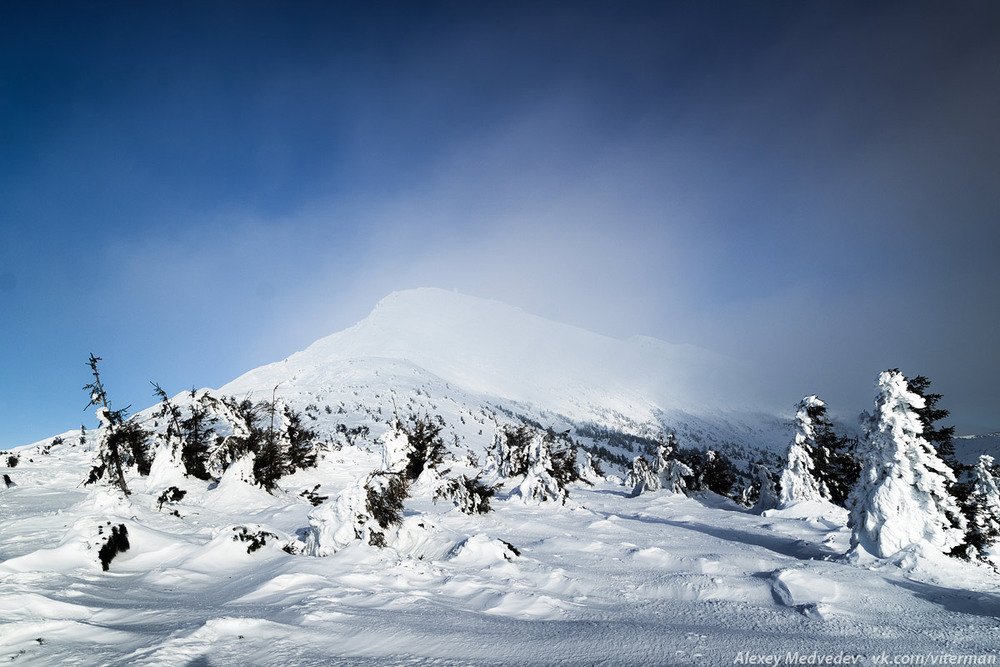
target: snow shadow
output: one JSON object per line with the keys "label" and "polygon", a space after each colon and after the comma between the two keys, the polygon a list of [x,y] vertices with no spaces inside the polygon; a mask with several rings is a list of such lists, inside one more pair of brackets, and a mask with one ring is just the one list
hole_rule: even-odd
{"label": "snow shadow", "polygon": [[910,580],[888,580],[893,585],[913,592],[917,597],[940,606],[949,611],[958,613],[995,618],[1000,617],[1000,594],[949,588],[927,583]]}
{"label": "snow shadow", "polygon": [[684,529],[708,535],[722,540],[736,542],[761,547],[782,555],[801,560],[824,560],[828,558],[842,555],[838,551],[807,541],[775,535],[760,534],[730,527],[725,528],[694,521],[679,521],[639,515],[632,515],[625,518],[647,523],[656,523]]}

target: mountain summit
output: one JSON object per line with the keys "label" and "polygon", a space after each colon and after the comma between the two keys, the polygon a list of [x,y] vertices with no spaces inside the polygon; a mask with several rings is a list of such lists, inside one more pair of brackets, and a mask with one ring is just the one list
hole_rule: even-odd
{"label": "mountain summit", "polygon": [[[250,371],[220,390],[232,394],[262,391],[278,385],[280,394],[313,391],[332,386],[369,368],[374,377],[389,360],[411,366],[415,372],[439,379],[451,387],[489,400],[511,401],[587,421],[610,411],[639,422],[655,421],[661,412],[680,411],[692,414],[705,414],[733,407],[732,385],[735,363],[692,345],[675,345],[644,336],[618,340],[532,315],[503,303],[439,289],[425,288],[394,292],[378,303],[370,315],[354,326],[324,338],[282,361]],[[376,383],[386,385],[384,377]]]}

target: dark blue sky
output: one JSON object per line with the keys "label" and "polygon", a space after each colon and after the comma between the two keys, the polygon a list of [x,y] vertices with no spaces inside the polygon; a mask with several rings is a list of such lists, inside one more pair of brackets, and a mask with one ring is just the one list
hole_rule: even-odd
{"label": "dark blue sky", "polygon": [[149,379],[173,393],[194,386],[219,386],[244,371],[284,356],[363,317],[377,300],[392,290],[431,284],[503,300],[544,316],[620,337],[636,333],[696,344],[752,361],[759,379],[750,389],[789,409],[803,394],[817,392],[847,418],[870,406],[877,372],[889,367],[930,376],[961,432],[1000,430],[997,339],[1000,163],[1000,6],[996,2],[424,3],[28,2],[0,4],[0,345],[0,449],[94,421],[84,410],[87,354],[100,354],[113,401],[142,407],[152,402]]}

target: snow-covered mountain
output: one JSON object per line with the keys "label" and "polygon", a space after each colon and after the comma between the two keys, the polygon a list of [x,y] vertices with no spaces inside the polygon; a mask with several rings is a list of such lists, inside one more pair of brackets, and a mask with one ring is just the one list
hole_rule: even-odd
{"label": "snow-covered mountain", "polygon": [[[648,337],[619,340],[543,319],[502,303],[438,289],[427,288],[395,292],[381,301],[368,317],[352,327],[322,339],[286,359],[251,371],[217,390],[224,394],[270,397],[272,390],[300,409],[312,405],[319,408],[317,421],[327,429],[347,420],[372,425],[371,410],[386,416],[395,408],[441,416],[467,446],[475,450],[488,445],[491,431],[481,434],[484,413],[516,413],[557,429],[585,425],[653,439],[669,431],[677,432],[682,446],[720,448],[736,453],[761,450],[783,450],[791,433],[783,419],[752,406],[741,391],[746,385],[738,363],[692,345],[674,345]],[[324,417],[327,405],[340,414]]]}
{"label": "snow-covered mountain", "polygon": [[251,371],[220,389],[233,394],[285,383],[298,388],[333,386],[338,382],[338,363],[362,360],[385,359],[408,362],[445,382],[486,398],[531,404],[579,419],[594,418],[609,408],[637,421],[653,420],[661,409],[705,410],[736,399],[725,387],[726,360],[691,345],[672,345],[649,338],[617,340],[540,318],[501,303],[437,289],[418,289],[394,293],[381,301],[367,318],[350,328],[320,340],[286,360]]}
{"label": "snow-covered mountain", "polygon": [[[672,430],[682,447],[719,447],[751,459],[784,449],[792,434],[780,418],[735,405],[726,392],[734,373],[729,363],[702,350],[645,339],[615,340],[544,320],[501,304],[437,290],[414,290],[390,295],[363,321],[277,363],[257,368],[211,394],[287,403],[316,434],[313,463],[285,472],[269,493],[255,477],[258,450],[236,448],[203,479],[185,468],[182,440],[166,433],[171,417],[148,408],[136,420],[155,433],[150,470],[127,469],[128,495],[105,478],[84,486],[104,433],[72,433],[0,454],[0,660],[16,665],[483,665],[984,664],[999,651],[1000,582],[994,571],[912,545],[887,559],[861,563],[844,558],[851,536],[845,509],[818,500],[758,514],[708,491],[688,494],[660,489],[635,496],[619,476],[595,474],[567,484],[556,500],[541,502],[523,493],[530,477],[545,473],[540,431],[533,431],[537,454],[528,472],[506,477],[486,456],[508,424],[554,428],[580,444],[626,461]],[[395,465],[406,465],[408,440],[390,426],[396,414],[431,417],[449,446],[441,465],[410,481],[397,518],[382,526],[371,509]],[[497,484],[490,513],[468,513],[440,491],[462,476]],[[216,422],[217,453],[241,426]],[[201,399],[182,393],[172,400],[184,418]],[[291,422],[271,402],[284,436]],[[352,528],[383,530],[378,541]]]}

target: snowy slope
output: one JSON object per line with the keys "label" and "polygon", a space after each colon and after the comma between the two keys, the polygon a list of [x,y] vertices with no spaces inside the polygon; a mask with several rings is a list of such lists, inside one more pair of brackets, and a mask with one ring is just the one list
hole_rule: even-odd
{"label": "snowy slope", "polygon": [[[619,478],[571,486],[567,503],[526,504],[516,494],[518,480],[503,480],[490,514],[469,516],[433,498],[434,484],[417,481],[405,505],[403,522],[384,549],[356,542],[324,558],[305,554],[314,517],[381,464],[378,442],[396,412],[441,415],[451,450],[446,466],[474,476],[498,424],[530,420],[559,429],[575,429],[579,440],[595,444],[612,434],[625,450],[671,428],[683,446],[750,446],[783,450],[792,435],[780,418],[732,407],[723,390],[733,371],[727,362],[697,349],[646,339],[615,340],[543,320],[508,306],[438,290],[414,290],[390,295],[362,322],[280,362],[254,370],[212,393],[268,399],[273,391],[303,413],[324,442],[317,466],[283,477],[272,495],[244,480],[249,461],[238,461],[216,482],[188,477],[165,455],[145,478],[131,471],[127,498],[103,484],[81,486],[94,460],[96,437],[71,433],[0,455],[0,470],[13,484],[0,484],[0,660],[17,665],[566,665],[733,664],[740,655],[860,656],[864,665],[881,656],[991,655],[1000,651],[1000,581],[992,570],[912,549],[886,561],[858,564],[843,559],[849,540],[845,511],[824,503],[802,504],[759,516],[713,494],[691,498],[662,491],[631,497]],[[113,526],[126,526],[131,546],[103,570],[98,555]],[[187,492],[181,500],[157,503],[171,485]],[[258,550],[239,536],[266,537]]]}
{"label": "snowy slope", "polygon": [[394,293],[381,301],[367,318],[350,328],[322,339],[284,360],[255,369],[219,389],[219,394],[270,396],[272,389],[300,408],[313,402],[320,407],[359,404],[391,416],[393,396],[399,396],[400,408],[442,415],[473,450],[490,442],[479,437],[482,425],[461,429],[461,418],[509,409],[560,429],[588,422],[641,436],[655,437],[670,429],[678,433],[683,446],[734,448],[739,446],[782,451],[788,442],[785,421],[751,406],[745,398],[734,395],[732,387],[742,386],[737,363],[691,345],[673,345],[647,337],[618,340],[534,316],[501,303],[437,289],[418,289]]}
{"label": "snowy slope", "polygon": [[367,318],[349,329],[320,340],[282,362],[254,370],[222,388],[221,392],[238,393],[287,381],[294,385],[334,384],[338,377],[324,369],[327,364],[343,360],[379,358],[406,360],[453,385],[479,395],[540,405],[576,418],[593,416],[595,405],[614,410],[639,420],[653,418],[654,408],[701,409],[735,399],[718,393],[725,384],[717,379],[727,372],[725,360],[692,346],[675,346],[648,338],[617,340],[546,320],[501,303],[435,289],[421,289],[395,293],[381,301]]}

